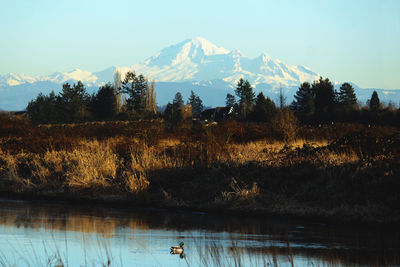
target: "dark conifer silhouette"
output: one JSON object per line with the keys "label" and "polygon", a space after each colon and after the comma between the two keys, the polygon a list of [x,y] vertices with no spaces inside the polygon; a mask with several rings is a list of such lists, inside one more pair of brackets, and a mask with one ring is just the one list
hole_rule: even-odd
{"label": "dark conifer silhouette", "polygon": [[338,103],[342,109],[347,110],[349,110],[354,109],[354,108],[357,103],[357,98],[355,94],[354,89],[349,83],[343,83],[338,93]]}
{"label": "dark conifer silhouette", "polygon": [[276,113],[276,107],[274,103],[269,97],[265,98],[264,94],[261,92],[257,95],[256,102],[254,109],[253,118],[255,121],[264,122],[271,122],[274,117]]}
{"label": "dark conifer silhouette", "polygon": [[88,109],[89,100],[89,96],[82,82],[78,81],[79,82],[71,87],[70,83],[65,83],[60,94],[61,100],[61,104],[63,109],[64,117],[64,122],[80,122],[85,120],[89,118]]}
{"label": "dark conifer silhouette", "polygon": [[226,102],[225,100],[226,106],[227,107],[234,107],[236,104],[235,96],[229,93],[226,96]]}
{"label": "dark conifer silhouette", "polygon": [[98,120],[106,120],[111,119],[117,114],[118,104],[114,88],[110,83],[100,87],[96,95],[93,95],[91,101],[91,108],[93,117]]}
{"label": "dark conifer silhouette", "polygon": [[188,103],[191,105],[193,117],[198,118],[203,110],[204,108],[202,101],[198,95],[197,95],[192,91],[191,90],[191,94],[189,98]]}
{"label": "dark conifer silhouette", "polygon": [[295,100],[291,103],[291,108],[297,116],[298,116],[300,120],[304,121],[308,121],[315,113],[315,106],[314,93],[309,82],[303,82],[297,91],[295,97],[294,95]]}
{"label": "dark conifer silhouette", "polygon": [[312,86],[315,102],[315,112],[316,116],[319,121],[324,122],[329,121],[333,119],[333,111],[334,113],[336,103],[335,98],[335,92],[333,84],[329,81],[328,77],[324,80],[321,76],[320,79],[314,82]]}
{"label": "dark conifer silhouette", "polygon": [[241,78],[238,82],[236,87],[235,92],[239,99],[238,102],[238,112],[240,115],[241,119],[245,120],[252,111],[253,111],[255,102],[255,95],[251,86],[248,80],[243,80],[243,78]]}
{"label": "dark conifer silhouette", "polygon": [[369,101],[369,106],[371,111],[376,112],[380,107],[380,100],[376,91],[373,91],[372,96],[371,94],[371,99]]}

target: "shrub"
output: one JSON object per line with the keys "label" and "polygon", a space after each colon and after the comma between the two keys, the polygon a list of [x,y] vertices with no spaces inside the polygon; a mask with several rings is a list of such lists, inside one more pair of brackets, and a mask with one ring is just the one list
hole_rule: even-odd
{"label": "shrub", "polygon": [[278,110],[278,111],[275,117],[272,122],[272,125],[275,132],[278,138],[279,139],[283,141],[288,142],[292,141],[296,138],[297,128],[297,119],[292,111],[288,108],[283,108],[285,109]]}

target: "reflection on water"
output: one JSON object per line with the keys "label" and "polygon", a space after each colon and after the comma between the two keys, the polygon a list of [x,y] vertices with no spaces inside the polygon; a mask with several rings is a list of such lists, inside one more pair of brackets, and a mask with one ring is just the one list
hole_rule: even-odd
{"label": "reflection on water", "polygon": [[[72,206],[61,203],[55,204],[48,204],[37,202],[18,202],[0,201],[0,265],[34,266],[39,265],[48,265],[53,266],[62,263],[66,266],[96,266],[100,265],[125,266],[260,266],[277,265],[281,266],[368,265],[400,265],[400,234],[398,230],[391,230],[350,227],[345,229],[316,223],[294,222],[266,219],[212,215],[201,213],[175,212],[153,209],[132,209],[128,207],[105,207],[100,204],[96,206]],[[181,240],[185,243],[184,255],[170,255],[170,247],[178,245]]]}

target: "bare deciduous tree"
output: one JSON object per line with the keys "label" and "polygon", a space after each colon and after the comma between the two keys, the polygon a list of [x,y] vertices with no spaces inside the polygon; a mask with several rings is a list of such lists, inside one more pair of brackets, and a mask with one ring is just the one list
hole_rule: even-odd
{"label": "bare deciduous tree", "polygon": [[155,83],[153,80],[150,85],[150,87],[148,82],[147,81],[145,96],[145,110],[153,114],[156,114],[157,112],[156,100]]}
{"label": "bare deciduous tree", "polygon": [[121,72],[116,67],[114,74],[114,92],[116,100],[116,111],[117,113],[121,112],[121,87],[122,83],[121,78]]}

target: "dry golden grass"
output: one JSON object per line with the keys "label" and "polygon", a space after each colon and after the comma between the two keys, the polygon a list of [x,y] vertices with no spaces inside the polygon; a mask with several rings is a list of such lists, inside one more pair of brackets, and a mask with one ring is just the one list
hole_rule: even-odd
{"label": "dry golden grass", "polygon": [[[112,200],[140,199],[144,203],[160,203],[171,207],[224,208],[247,211],[249,207],[280,213],[301,214],[301,210],[311,210],[307,214],[325,214],[321,210],[333,211],[333,207],[363,205],[373,203],[380,207],[391,206],[398,201],[396,188],[398,181],[400,136],[397,129],[388,127],[367,128],[361,125],[332,125],[321,127],[303,126],[295,129],[297,134],[294,138],[281,131],[280,135],[268,124],[231,122],[221,123],[209,127],[189,122],[174,129],[160,121],[103,122],[57,125],[43,125],[38,127],[5,121],[0,136],[0,190],[8,194],[19,193],[36,194],[43,196],[63,197],[67,195]],[[383,217],[368,207],[377,220]],[[308,203],[321,208],[308,208]],[[389,211],[390,217],[400,218]],[[234,177],[238,184],[232,183]],[[351,211],[344,211],[348,216]]]}
{"label": "dry golden grass", "polygon": [[[324,200],[326,194],[334,194],[354,203],[363,205],[364,195],[353,194],[356,183],[364,183],[360,177],[364,177],[374,161],[384,162],[386,155],[381,153],[364,158],[356,147],[328,144],[328,141],[313,142],[303,139],[287,142],[272,141],[268,139],[246,142],[221,141],[211,134],[194,140],[186,138],[162,138],[157,141],[147,142],[139,137],[118,135],[96,139],[80,137],[65,148],[61,146],[42,152],[0,152],[0,189],[7,192],[43,192],[55,195],[69,193],[101,199],[124,199],[129,195],[145,201],[161,203],[168,206],[188,207],[192,205],[221,207],[236,210],[267,210],[278,213],[302,213],[302,200],[314,203],[324,202],[333,207],[339,203],[337,199]],[[385,179],[394,180],[395,169],[378,165],[370,179],[379,184],[385,183]],[[383,201],[378,193],[373,192],[376,202]],[[311,209],[310,213],[326,214],[319,209]],[[385,178],[381,178],[380,168],[384,171]],[[373,189],[368,183],[368,190]],[[357,177],[351,180],[346,177]]]}
{"label": "dry golden grass", "polygon": [[128,171],[123,173],[123,177],[125,181],[126,187],[129,192],[140,193],[144,191],[148,188],[150,183],[147,178],[145,174],[140,172],[130,172]]}
{"label": "dry golden grass", "polygon": [[22,186],[33,185],[39,186],[46,184],[57,177],[62,176],[64,182],[68,187],[80,189],[98,187],[102,188],[110,186],[111,182],[116,179],[117,170],[119,166],[119,160],[116,154],[112,150],[111,146],[107,143],[101,143],[97,141],[89,141],[82,146],[70,152],[66,151],[48,151],[43,154],[37,154],[20,152],[16,155],[6,154],[1,154],[1,159],[4,163],[1,172],[3,177]]}
{"label": "dry golden grass", "polygon": [[[149,185],[147,175],[149,171],[166,168],[175,168],[184,167],[184,161],[180,159],[167,156],[163,151],[164,148],[180,143],[175,141],[164,142],[160,147],[151,147],[144,144],[141,144],[134,139],[130,139],[130,146],[136,149],[131,149],[128,159],[123,159],[115,152],[115,148],[120,142],[127,143],[125,138],[120,137],[118,138],[111,138],[103,141],[91,140],[81,140],[78,147],[70,151],[63,150],[59,151],[51,150],[47,151],[43,154],[37,154],[20,152],[16,154],[0,153],[1,167],[0,171],[2,178],[17,184],[22,188],[43,185],[60,177],[64,187],[75,189],[107,188],[112,185],[124,187],[130,192],[140,192],[147,189]],[[122,180],[122,184],[116,181],[118,172]],[[25,173],[21,173],[23,169],[27,169]]]}
{"label": "dry golden grass", "polygon": [[350,163],[355,163],[359,161],[360,161],[360,159],[354,151],[349,151],[351,152],[343,153],[334,153],[336,152],[326,153],[320,154],[321,157],[325,157],[324,161],[326,165],[337,166],[339,166]]}
{"label": "dry golden grass", "polygon": [[3,153],[0,154],[2,164],[1,169],[1,179],[4,180],[9,180],[20,181],[20,178],[17,171],[18,167],[17,166],[17,157],[9,154]]}
{"label": "dry golden grass", "polygon": [[170,139],[163,139],[159,140],[159,146],[162,147],[171,147],[181,144],[181,141],[177,139],[172,139],[168,138]]}
{"label": "dry golden grass", "polygon": [[143,145],[140,150],[141,151],[135,152],[131,152],[130,157],[131,155],[131,168],[136,171],[145,172],[150,170],[154,170],[168,168],[175,168],[184,167],[183,161],[180,159],[167,156],[162,148],[158,147],[154,147]]}
{"label": "dry golden grass", "polygon": [[[323,148],[328,145],[327,141],[311,143],[305,140],[298,140],[289,143],[279,142],[275,142],[271,143],[265,140],[262,141],[256,141],[243,144],[232,144],[228,145],[229,156],[230,157],[223,159],[231,164],[238,165],[246,164],[250,162],[257,163],[267,163],[270,165],[279,166],[284,161],[290,161],[286,154],[296,150],[301,149],[305,146],[313,148]],[[341,153],[339,154],[333,151],[324,151],[323,153],[315,154],[315,156],[309,155],[300,159],[296,159],[293,163],[305,160],[310,160],[312,159],[325,162],[327,164],[340,165],[347,162],[354,162],[359,160],[355,153]]]}
{"label": "dry golden grass", "polygon": [[[0,154],[2,162],[0,171],[2,177],[17,184],[22,187],[42,186],[52,182],[56,179],[62,180],[62,186],[74,189],[84,189],[95,188],[104,189],[112,186],[123,187],[129,192],[141,192],[149,188],[149,172],[156,170],[193,167],[194,162],[185,160],[180,141],[172,139],[161,140],[157,146],[149,146],[134,138],[128,139],[124,137],[113,137],[102,141],[81,139],[78,146],[71,151],[60,150],[62,151],[49,150],[42,154],[25,153],[21,152],[15,155],[4,153]],[[212,154],[206,150],[207,159],[204,159],[204,164],[222,163],[228,166],[237,166],[244,165],[250,162],[261,165],[266,164],[278,166],[284,162],[289,165],[304,160],[312,161],[324,165],[337,166],[351,162],[357,162],[360,158],[353,152],[339,153],[325,150],[320,152],[290,161],[287,157],[288,153],[306,146],[314,148],[322,148],[326,146],[326,142],[313,143],[311,144],[303,140],[298,140],[291,143],[276,142],[272,143],[264,140],[240,144],[226,144],[226,153]],[[115,151],[119,143],[128,144],[131,151],[127,157],[122,157]],[[167,153],[168,149],[175,151],[172,155]],[[236,195],[241,190],[235,190]]]}
{"label": "dry golden grass", "polygon": [[114,154],[109,143],[100,143],[97,141],[89,141],[82,148],[73,150],[73,151],[67,154],[68,158],[65,163],[66,165],[66,171],[65,175],[66,181],[69,187],[86,188],[98,187],[103,188],[108,187],[116,177],[118,166],[118,159],[115,153]]}

